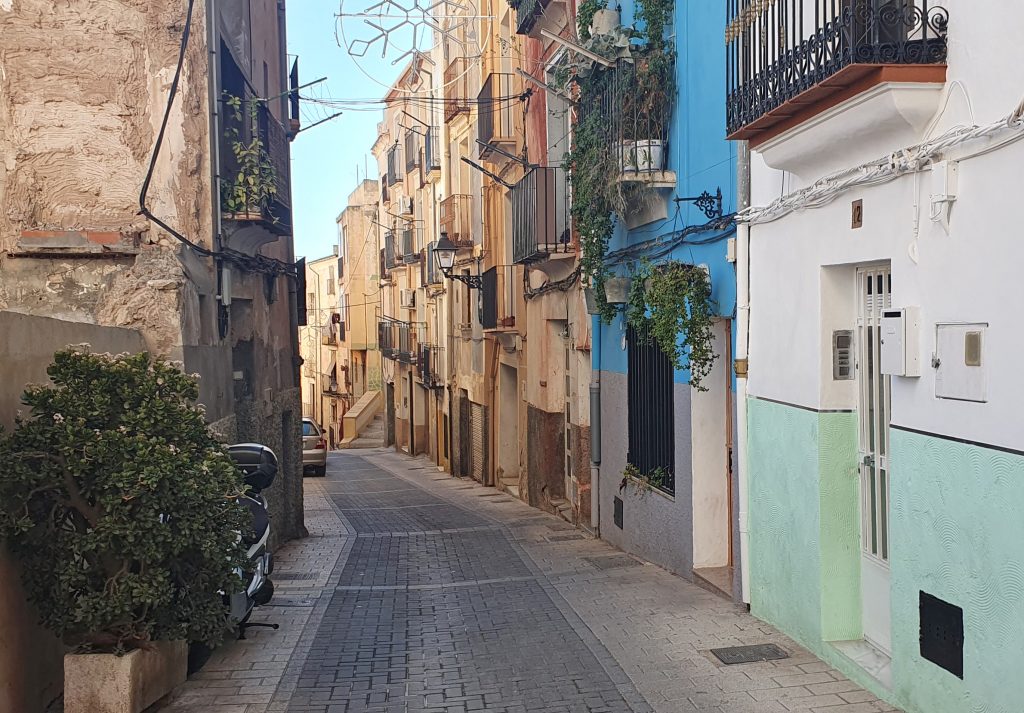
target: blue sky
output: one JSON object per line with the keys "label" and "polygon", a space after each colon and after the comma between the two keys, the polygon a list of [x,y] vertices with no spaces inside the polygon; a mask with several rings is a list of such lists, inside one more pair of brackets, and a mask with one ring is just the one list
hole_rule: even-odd
{"label": "blue sky", "polygon": [[[341,117],[299,134],[292,145],[292,182],[296,256],[314,259],[329,254],[337,238],[336,217],[344,209],[347,197],[357,184],[357,165],[362,179],[365,164],[369,163],[371,175],[376,173],[375,164],[369,153],[382,112],[375,107],[371,112],[347,109]],[[303,92],[307,96],[352,99],[381,98],[386,89],[365,75],[335,39],[335,17],[339,10],[338,0],[293,0],[287,6],[289,54],[299,55],[300,82],[304,83],[327,76],[328,81]],[[376,59],[362,59],[362,67],[387,84],[394,79],[398,71],[388,60],[381,60],[378,52]],[[308,103],[303,109],[303,126],[335,113],[337,109]]]}

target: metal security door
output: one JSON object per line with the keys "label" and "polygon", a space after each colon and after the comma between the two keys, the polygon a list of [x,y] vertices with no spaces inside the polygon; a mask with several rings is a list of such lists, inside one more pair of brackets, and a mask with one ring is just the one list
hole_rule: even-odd
{"label": "metal security door", "polygon": [[483,408],[481,404],[471,403],[471,432],[472,450],[471,461],[472,465],[471,476],[481,483],[485,483],[485,453]]}
{"label": "metal security door", "polygon": [[886,653],[891,652],[891,607],[889,553],[889,463],[890,377],[880,373],[880,328],[882,311],[891,307],[891,275],[889,266],[862,268],[858,272],[858,368],[860,444],[861,551],[862,622],[865,640]]}

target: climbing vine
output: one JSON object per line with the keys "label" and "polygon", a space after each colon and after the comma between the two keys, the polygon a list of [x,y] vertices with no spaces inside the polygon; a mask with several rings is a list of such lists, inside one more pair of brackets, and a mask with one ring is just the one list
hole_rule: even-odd
{"label": "climbing vine", "polygon": [[703,383],[715,363],[713,324],[715,314],[710,277],[704,268],[676,261],[654,266],[643,260],[634,275],[626,311],[626,319],[637,331],[655,342],[670,359],[676,369],[689,369],[691,386],[699,391],[708,391]]}
{"label": "climbing vine", "polygon": [[[574,91],[578,109],[572,145],[564,164],[570,178],[573,198],[571,211],[580,246],[582,275],[593,291],[600,316],[608,324],[616,317],[616,306],[607,302],[603,286],[610,273],[605,260],[617,217],[647,198],[643,184],[619,181],[623,171],[624,141],[663,140],[670,119],[675,92],[674,75],[674,54],[664,36],[671,17],[674,0],[640,0],[636,19],[643,24],[643,31],[622,28],[605,36],[591,36],[590,29],[595,13],[605,7],[605,0],[584,0],[579,8],[577,20],[581,39],[591,51],[616,62],[607,68],[591,61],[563,64],[555,74],[556,86]],[[617,117],[608,116],[608,109],[618,113]]]}

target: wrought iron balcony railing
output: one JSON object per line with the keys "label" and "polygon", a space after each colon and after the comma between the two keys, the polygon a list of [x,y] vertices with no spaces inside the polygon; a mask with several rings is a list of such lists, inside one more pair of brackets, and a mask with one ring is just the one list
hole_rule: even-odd
{"label": "wrought iron balcony railing", "polygon": [[385,233],[384,240],[384,266],[386,271],[397,267],[398,263],[398,255],[396,251],[395,236],[393,232],[389,230]]}
{"label": "wrought iron balcony railing", "polygon": [[549,0],[520,0],[517,2],[513,3],[517,18],[517,34],[527,35],[533,30],[537,20],[542,14],[548,4]]}
{"label": "wrought iron balcony railing", "polygon": [[393,186],[404,181],[405,168],[402,164],[402,146],[396,142],[387,151],[386,159],[387,161],[387,184]]}
{"label": "wrought iron balcony railing", "polygon": [[746,129],[761,122],[789,102],[812,90],[825,89],[823,83],[852,65],[921,65],[946,63],[948,11],[927,0],[778,0],[771,2],[756,0],[729,0],[726,34],[727,56],[727,127],[731,138],[750,138]]}
{"label": "wrought iron balcony railing", "polygon": [[438,126],[431,126],[426,131],[426,135],[424,139],[424,169],[429,172],[440,171],[441,167],[440,130]]}
{"label": "wrought iron balcony railing", "polygon": [[419,135],[415,132],[410,130],[406,133],[404,141],[405,167],[406,173],[411,173],[419,167],[420,156],[419,145]]}
{"label": "wrought iron balcony railing", "polygon": [[259,201],[260,206],[250,205],[244,210],[233,211],[235,216],[244,215],[247,220],[253,214],[273,232],[282,235],[291,233],[292,227],[290,167],[290,148],[287,131],[270,110],[268,103],[247,89],[238,98],[239,106],[238,110],[222,112],[224,124],[219,147],[221,163],[221,173],[225,191],[231,190],[235,179],[241,175],[243,180],[249,179],[235,150],[235,145],[252,146],[258,138],[262,153],[261,159],[272,171],[273,195]]}
{"label": "wrought iron balcony railing", "polygon": [[493,267],[483,273],[481,295],[482,299],[481,326],[486,330],[510,330],[516,326],[516,302],[523,285],[521,272],[522,268],[515,265],[502,265]]}
{"label": "wrought iron balcony railing", "polygon": [[541,168],[532,169],[510,191],[512,219],[513,261],[518,264],[531,263],[559,254],[573,254],[575,250],[571,239],[568,176],[562,167]]}
{"label": "wrought iron balcony railing", "polygon": [[445,350],[443,346],[428,344],[421,344],[419,348],[419,356],[417,362],[417,374],[426,388],[443,389],[447,384],[445,375],[446,371]]}
{"label": "wrought iron balcony railing", "polygon": [[[511,153],[516,149],[515,111],[521,111],[519,103],[515,98],[517,89],[515,74],[490,73],[486,78],[480,91],[478,105],[484,109],[478,113],[479,138],[482,142]],[[481,146],[480,157],[485,160],[496,156],[500,157],[501,153],[486,146]]]}
{"label": "wrought iron balcony railing", "polygon": [[419,262],[420,258],[420,250],[419,246],[423,244],[423,225],[422,221],[410,221],[401,231],[402,262],[406,264],[411,264]]}
{"label": "wrought iron balcony railing", "polygon": [[383,358],[409,364],[417,364],[419,357],[419,345],[425,341],[425,334],[426,328],[424,323],[408,322],[397,320],[387,317],[381,317],[378,323],[378,343]]}
{"label": "wrought iron balcony railing", "polygon": [[453,60],[444,71],[444,114],[445,122],[450,122],[460,114],[470,112],[469,97],[469,61],[462,56]]}
{"label": "wrought iron balcony railing", "polygon": [[471,247],[474,242],[472,232],[472,196],[461,194],[447,196],[440,204],[440,229],[442,233],[447,233],[449,239],[459,247]]}
{"label": "wrought iron balcony railing", "polygon": [[437,241],[431,241],[426,248],[425,259],[426,280],[423,286],[430,285],[439,285],[443,284],[444,278],[443,274],[438,267],[436,263],[436,259],[434,255],[434,248]]}

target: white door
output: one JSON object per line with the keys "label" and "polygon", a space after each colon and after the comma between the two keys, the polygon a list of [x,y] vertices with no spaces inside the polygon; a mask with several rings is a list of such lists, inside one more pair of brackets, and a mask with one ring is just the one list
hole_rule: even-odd
{"label": "white door", "polygon": [[889,559],[889,463],[890,377],[880,374],[880,327],[882,311],[891,307],[891,275],[889,266],[862,268],[858,272],[858,370],[860,435],[861,553],[862,621],[866,641],[886,653],[891,653],[891,605]]}

